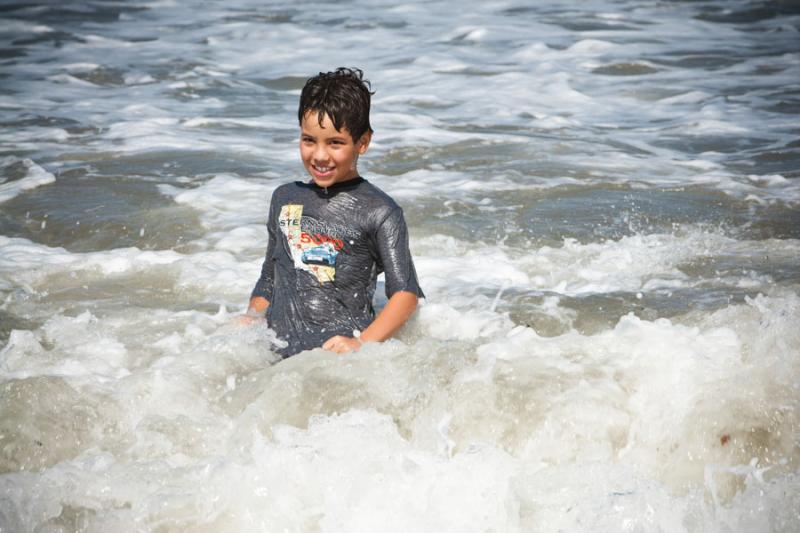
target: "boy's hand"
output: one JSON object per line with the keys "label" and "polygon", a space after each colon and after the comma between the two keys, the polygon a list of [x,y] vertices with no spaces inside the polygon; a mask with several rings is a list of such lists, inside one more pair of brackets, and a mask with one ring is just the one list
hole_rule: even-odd
{"label": "boy's hand", "polygon": [[362,344],[360,340],[356,338],[339,335],[332,337],[323,343],[322,348],[326,350],[341,354],[352,351],[356,351],[360,348]]}
{"label": "boy's hand", "polygon": [[240,326],[248,326],[264,321],[267,308],[269,305],[269,301],[262,297],[252,297],[249,303],[246,313],[238,316],[233,319],[233,324]]}
{"label": "boy's hand", "polygon": [[265,321],[265,318],[262,316],[254,316],[246,314],[236,316],[233,320],[233,324],[240,326],[248,326]]}

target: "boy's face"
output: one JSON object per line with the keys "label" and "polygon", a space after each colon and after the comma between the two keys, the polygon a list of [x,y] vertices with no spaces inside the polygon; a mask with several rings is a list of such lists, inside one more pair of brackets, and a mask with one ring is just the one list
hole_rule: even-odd
{"label": "boy's face", "polygon": [[355,141],[346,127],[342,127],[341,131],[337,131],[326,114],[320,126],[316,110],[310,110],[304,117],[301,124],[300,153],[305,168],[316,184],[321,187],[328,187],[336,183],[343,182],[358,176],[357,165],[358,156],[366,152],[370,141],[370,133],[365,133],[359,140]]}

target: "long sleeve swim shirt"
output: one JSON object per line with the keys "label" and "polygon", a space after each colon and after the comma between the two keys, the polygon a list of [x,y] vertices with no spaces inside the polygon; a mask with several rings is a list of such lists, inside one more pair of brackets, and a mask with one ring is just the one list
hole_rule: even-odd
{"label": "long sleeve swim shirt", "polygon": [[388,299],[397,291],[407,291],[423,297],[409,249],[407,228],[402,210],[392,198],[363,178],[358,177],[323,189],[313,183],[293,182],[278,187],[273,194],[269,209],[267,250],[260,277],[250,297],[265,297],[270,303],[266,314],[268,324],[288,346],[276,350],[285,357],[307,349],[321,346],[324,341],[335,335],[353,336],[355,332],[364,330],[374,319],[373,298],[379,273],[385,272],[385,291]]}

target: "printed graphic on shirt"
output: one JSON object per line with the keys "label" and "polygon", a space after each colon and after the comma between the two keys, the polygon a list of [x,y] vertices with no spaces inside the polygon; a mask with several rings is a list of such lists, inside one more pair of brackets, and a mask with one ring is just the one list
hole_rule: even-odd
{"label": "printed graphic on shirt", "polygon": [[286,239],[296,268],[312,273],[320,283],[331,282],[335,279],[337,257],[344,248],[346,239],[353,238],[356,234],[350,229],[319,221],[303,215],[303,205],[295,204],[289,204],[282,206],[279,218],[279,226]]}

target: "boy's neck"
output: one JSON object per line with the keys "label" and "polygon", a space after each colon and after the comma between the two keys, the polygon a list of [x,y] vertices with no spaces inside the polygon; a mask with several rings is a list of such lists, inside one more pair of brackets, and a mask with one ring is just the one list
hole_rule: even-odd
{"label": "boy's neck", "polygon": [[356,175],[351,178],[341,181],[336,182],[326,187],[318,185],[313,179],[308,183],[316,188],[320,189],[326,192],[326,194],[328,190],[336,190],[343,187],[348,186],[354,185],[363,181],[365,179],[359,175]]}

